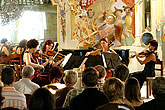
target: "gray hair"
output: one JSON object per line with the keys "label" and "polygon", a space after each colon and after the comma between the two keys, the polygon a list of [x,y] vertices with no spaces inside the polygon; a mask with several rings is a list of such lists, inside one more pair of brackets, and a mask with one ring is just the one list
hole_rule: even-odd
{"label": "gray hair", "polygon": [[156,77],[156,78],[152,80],[152,88],[154,95],[157,95],[165,93],[165,77]]}
{"label": "gray hair", "polygon": [[64,83],[67,85],[73,85],[77,82],[78,76],[78,72],[74,70],[66,70],[64,71],[65,75],[63,79]]}
{"label": "gray hair", "polygon": [[28,65],[29,66],[25,66],[22,71],[23,76],[30,78],[33,74],[34,75],[35,70],[34,69],[32,66]]}

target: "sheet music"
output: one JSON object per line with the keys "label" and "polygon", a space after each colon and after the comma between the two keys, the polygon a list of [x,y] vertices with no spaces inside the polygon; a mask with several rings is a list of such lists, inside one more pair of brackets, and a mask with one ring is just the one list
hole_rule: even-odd
{"label": "sheet music", "polygon": [[104,67],[107,68],[107,66],[104,55],[102,54],[101,53],[102,56]]}
{"label": "sheet music", "polygon": [[63,61],[60,65],[62,67],[64,67],[72,55],[72,53],[70,53],[66,55]]}
{"label": "sheet music", "polygon": [[84,59],[79,67],[80,68],[84,65],[88,58],[87,57],[85,58]]}

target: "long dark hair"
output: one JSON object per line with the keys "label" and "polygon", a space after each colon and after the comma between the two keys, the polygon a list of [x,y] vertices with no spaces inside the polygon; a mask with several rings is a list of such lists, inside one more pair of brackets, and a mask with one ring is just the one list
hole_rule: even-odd
{"label": "long dark hair", "polygon": [[45,52],[46,50],[46,45],[49,45],[53,44],[52,50],[54,46],[54,42],[51,40],[47,40],[44,44],[42,48],[42,51]]}

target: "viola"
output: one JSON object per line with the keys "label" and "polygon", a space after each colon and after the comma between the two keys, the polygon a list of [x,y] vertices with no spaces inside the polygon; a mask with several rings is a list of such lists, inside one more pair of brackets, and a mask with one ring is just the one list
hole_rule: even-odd
{"label": "viola", "polygon": [[63,54],[56,52],[52,50],[50,51],[49,52],[48,50],[47,55],[57,57],[61,59],[65,57]]}

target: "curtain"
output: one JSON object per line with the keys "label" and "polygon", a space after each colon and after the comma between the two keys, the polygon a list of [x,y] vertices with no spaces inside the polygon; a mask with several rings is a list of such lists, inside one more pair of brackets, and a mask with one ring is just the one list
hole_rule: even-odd
{"label": "curtain", "polygon": [[135,4],[135,0],[122,0],[123,4],[124,3],[128,6],[133,8],[132,19],[132,33],[135,38],[135,10],[134,6]]}

